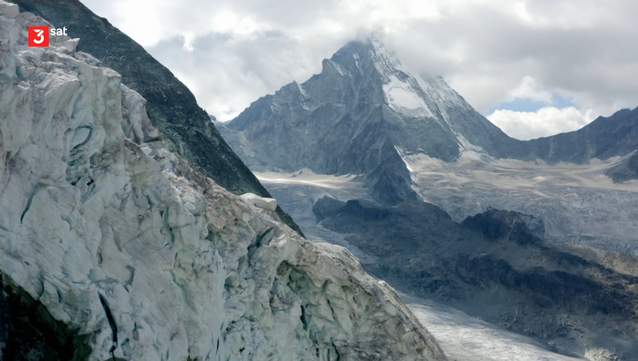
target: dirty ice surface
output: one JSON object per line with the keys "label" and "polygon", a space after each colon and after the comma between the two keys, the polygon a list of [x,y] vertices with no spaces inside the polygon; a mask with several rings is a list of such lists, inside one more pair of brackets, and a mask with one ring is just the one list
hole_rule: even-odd
{"label": "dirty ice surface", "polygon": [[620,159],[614,158],[605,161],[595,160],[583,165],[567,163],[549,164],[542,161],[528,162],[510,159],[494,159],[484,154],[465,152],[457,162],[444,162],[423,154],[403,155],[403,159],[411,173],[414,189],[424,201],[437,205],[450,214],[453,220],[460,222],[467,217],[491,208],[516,211],[535,216],[543,219],[546,240],[559,243],[577,243],[612,251],[629,253],[638,256],[638,243],[635,236],[638,229],[638,180],[617,184],[603,174]]}
{"label": "dirty ice surface", "polygon": [[546,349],[539,343],[530,338],[507,331],[485,322],[467,315],[461,311],[424,299],[400,292],[401,297],[419,320],[434,336],[450,361],[576,361],[585,359],[557,354]]}

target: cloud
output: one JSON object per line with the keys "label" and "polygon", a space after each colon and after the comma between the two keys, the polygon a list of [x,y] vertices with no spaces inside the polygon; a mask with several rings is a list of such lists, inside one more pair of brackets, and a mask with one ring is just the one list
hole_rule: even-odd
{"label": "cloud", "polygon": [[555,107],[544,107],[535,112],[520,112],[508,110],[497,110],[486,117],[511,137],[522,140],[526,140],[538,138],[579,129],[594,120],[592,109],[583,112],[573,107],[560,109]]}
{"label": "cloud", "polygon": [[552,93],[544,89],[539,85],[537,80],[529,76],[525,76],[519,86],[511,90],[507,95],[506,101],[513,101],[519,99],[527,99],[537,103],[552,104],[553,102],[553,98]]}
{"label": "cloud", "polygon": [[182,0],[84,0],[85,4],[110,21],[143,45],[192,89],[201,105],[211,113],[221,118],[227,113],[237,113],[261,96],[271,93],[292,80],[303,81],[321,70],[321,60],[330,56],[348,41],[374,30],[407,66],[423,74],[441,75],[480,112],[485,112],[511,100],[524,98],[548,105],[551,94],[558,94],[582,110],[592,109],[594,113],[608,115],[621,108],[638,106],[638,27],[634,16],[638,11],[638,2],[618,0],[433,0],[426,2],[415,0],[321,0],[309,1],[287,0]]}

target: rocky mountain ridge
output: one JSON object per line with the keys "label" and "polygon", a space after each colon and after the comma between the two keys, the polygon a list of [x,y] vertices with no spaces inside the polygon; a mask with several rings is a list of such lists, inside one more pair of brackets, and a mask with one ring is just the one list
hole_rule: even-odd
{"label": "rocky mountain ridge", "polygon": [[341,49],[330,59],[323,62],[323,71],[302,84],[292,82],[274,94],[259,99],[232,121],[225,124],[218,123],[218,128],[245,163],[254,170],[271,170],[294,171],[307,167],[318,173],[339,175],[344,174],[364,175],[376,199],[385,204],[395,204],[417,197],[410,187],[410,179],[396,148],[409,152],[421,152],[448,161],[456,159],[465,148],[474,149],[477,145],[489,149],[500,149],[499,144],[510,140],[505,134],[477,113],[440,78],[424,79],[412,76],[380,42],[370,39],[363,42],[351,42]]}
{"label": "rocky mountain ridge", "polygon": [[317,173],[337,175],[354,174],[363,176],[374,198],[383,204],[391,205],[416,198],[405,165],[398,159],[405,155],[420,154],[449,163],[458,161],[462,154],[474,154],[488,158],[530,161],[541,160],[549,163],[568,162],[583,164],[593,159],[606,159],[627,154],[638,149],[638,110],[622,110],[608,118],[601,117],[578,131],[527,141],[520,141],[509,137],[475,110],[439,77],[428,78],[409,71],[378,40],[351,41],[323,63],[322,71],[303,83],[290,83],[274,94],[260,98],[229,123],[218,123],[218,128],[244,162],[254,171],[273,171],[292,172],[307,168]]}
{"label": "rocky mountain ridge", "polygon": [[638,107],[632,110],[627,109],[620,110],[608,117],[601,116],[579,130],[574,131],[528,141],[530,152],[534,157],[553,163],[560,162],[566,162],[582,164],[594,159],[604,160],[618,156],[624,156],[638,149]]}
{"label": "rocky mountain ridge", "polygon": [[[146,112],[147,101],[138,93],[122,84],[122,77],[110,68],[96,66],[97,59],[76,49],[79,40],[61,36],[52,36],[50,48],[27,48],[27,26],[51,26],[40,17],[18,11],[18,7],[0,0],[0,165],[0,268],[3,284],[0,294],[0,310],[12,312],[0,317],[0,355],[18,360],[303,360],[447,360],[436,343],[389,286],[364,274],[357,260],[344,248],[310,243],[279,221],[271,201],[257,196],[237,197],[194,169],[159,140]],[[19,310],[34,310],[33,323],[23,320]]]}

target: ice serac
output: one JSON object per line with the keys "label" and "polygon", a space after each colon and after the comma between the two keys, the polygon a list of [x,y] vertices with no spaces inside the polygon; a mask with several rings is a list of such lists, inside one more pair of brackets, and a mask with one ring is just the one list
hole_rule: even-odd
{"label": "ice serac", "polygon": [[[104,19],[93,13],[78,0],[8,0],[19,5],[22,11],[29,11],[46,19],[58,27],[67,26],[70,36],[81,37],[83,41],[76,45],[78,50],[93,55],[93,64],[106,66],[118,72],[129,87],[142,95],[145,99],[149,118],[160,132],[168,148],[188,160],[193,168],[214,180],[221,186],[235,194],[252,193],[265,197],[271,197],[267,191],[231,149],[210,121],[208,114],[199,106],[190,90],[165,67],[152,57],[145,49]],[[301,232],[290,216],[278,208],[278,216],[293,229]]]}
{"label": "ice serac", "polygon": [[[0,0],[0,270],[3,281],[0,303],[3,311],[7,292],[24,292],[35,306],[45,307],[51,330],[62,324],[71,336],[82,335],[83,346],[60,353],[58,359],[127,360],[446,360],[436,343],[389,286],[366,275],[355,258],[342,247],[310,243],[279,221],[269,200],[250,196],[247,202],[190,167],[186,161],[164,148],[146,114],[147,103],[138,93],[122,85],[121,76],[110,68],[94,66],[95,58],[75,50],[78,40],[54,35],[51,48],[27,48],[27,26],[50,26],[42,19]],[[7,348],[7,333],[22,332],[0,324],[0,353]]]}

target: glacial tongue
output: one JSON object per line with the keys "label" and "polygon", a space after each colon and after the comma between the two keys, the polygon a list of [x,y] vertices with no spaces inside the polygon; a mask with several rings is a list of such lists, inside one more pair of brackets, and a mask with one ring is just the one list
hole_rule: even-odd
{"label": "glacial tongue", "polygon": [[[436,343],[390,287],[364,273],[357,259],[342,247],[307,242],[279,220],[273,210],[274,202],[251,195],[242,200],[191,168],[186,161],[165,149],[146,113],[144,98],[122,84],[120,75],[107,67],[96,67],[92,56],[74,51],[78,40],[53,35],[50,48],[27,48],[27,26],[51,26],[44,20],[29,13],[18,13],[17,7],[0,0],[0,160],[0,271],[4,280],[16,287],[3,287],[3,292],[24,292],[72,335],[80,335],[90,349],[89,360],[384,360],[446,360]],[[27,331],[2,327],[0,352],[5,349],[11,333]],[[74,349],[72,359],[80,359],[86,347]]]}

